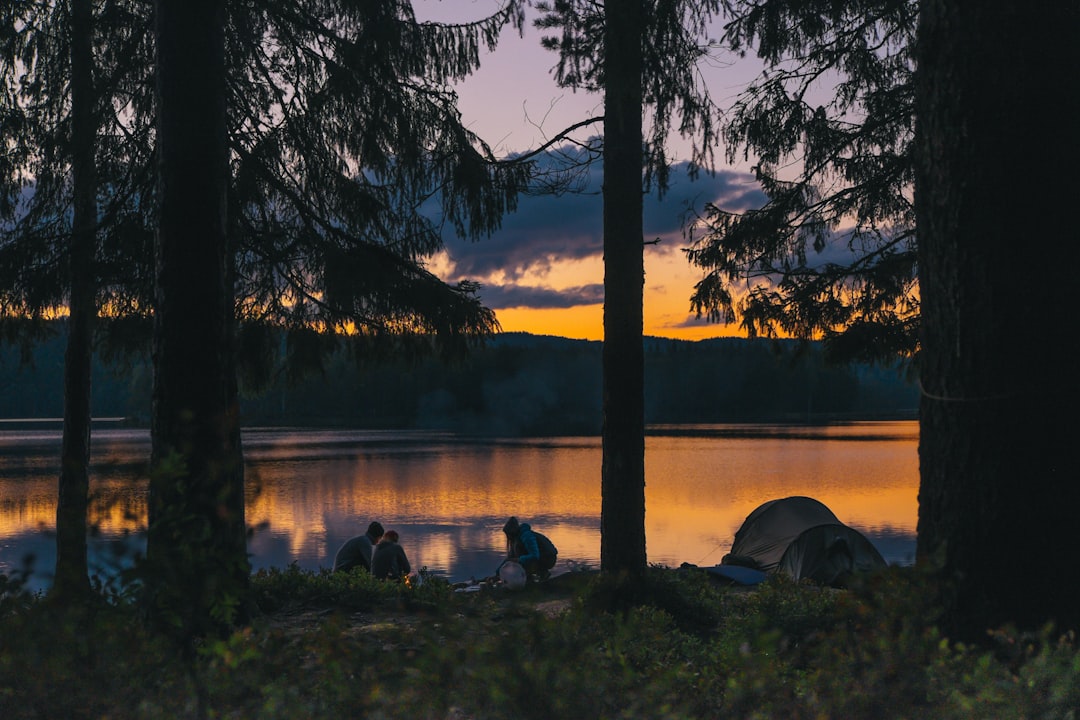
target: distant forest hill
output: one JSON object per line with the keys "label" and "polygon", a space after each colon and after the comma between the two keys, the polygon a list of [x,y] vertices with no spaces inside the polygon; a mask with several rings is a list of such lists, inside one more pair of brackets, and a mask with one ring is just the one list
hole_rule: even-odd
{"label": "distant forest hill", "polygon": [[[450,364],[433,359],[356,364],[343,351],[326,361],[323,372],[291,385],[277,384],[257,396],[242,399],[244,426],[327,426],[398,429],[441,429],[492,435],[600,434],[601,427],[601,342],[514,333],[499,334],[465,360]],[[820,346],[799,347],[797,343],[727,338],[696,342],[646,337],[646,423],[653,424],[744,422],[813,422],[833,420],[915,418],[918,390],[898,368],[825,365]],[[64,342],[62,334],[37,346],[25,365],[17,348],[0,345],[0,418],[60,418],[63,412],[62,381]],[[148,424],[153,373],[147,359],[119,365],[97,363],[93,379],[93,416],[122,417],[135,426]]]}

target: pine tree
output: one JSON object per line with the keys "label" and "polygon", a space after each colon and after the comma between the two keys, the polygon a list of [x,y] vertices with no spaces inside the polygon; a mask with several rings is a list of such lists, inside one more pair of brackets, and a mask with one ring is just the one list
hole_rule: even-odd
{"label": "pine tree", "polygon": [[913,50],[918,4],[913,0],[863,0],[843,3],[795,0],[729,1],[724,4],[729,19],[722,42],[745,54],[752,51],[767,65],[765,71],[736,100],[723,127],[729,161],[751,158],[755,175],[768,199],[762,207],[739,213],[710,203],[689,230],[688,260],[708,273],[695,288],[691,303],[699,314],[728,322],[738,322],[750,336],[783,334],[808,339],[823,339],[830,356],[839,359],[888,360],[913,356],[918,350],[919,295],[917,282],[913,188]]}
{"label": "pine tree", "polygon": [[[154,425],[156,471],[152,521],[193,522],[224,505],[229,522],[209,533],[220,545],[225,579],[245,568],[235,530],[242,527],[238,426],[234,423],[238,370],[234,345],[247,349],[250,357],[275,359],[274,330],[286,330],[289,363],[315,365],[343,339],[363,349],[388,339],[397,351],[458,351],[497,328],[492,311],[480,305],[473,282],[449,286],[425,268],[424,260],[441,247],[442,224],[473,240],[495,230],[529,177],[527,163],[498,164],[483,141],[463,127],[450,84],[477,69],[481,47],[493,46],[505,24],[522,25],[520,2],[510,2],[493,17],[457,26],[417,23],[409,2],[317,2],[227,3],[222,12],[226,160],[225,191],[220,194],[227,241],[222,247],[216,224],[208,225],[201,272],[212,265],[206,255],[225,249],[219,276],[203,275],[190,305],[172,295],[181,285],[168,279],[187,259],[171,234],[194,235],[181,213],[162,225],[165,267],[155,279],[152,246],[158,204],[173,206],[163,193],[179,189],[159,180],[155,159],[166,141],[161,119],[151,5],[119,0],[93,5],[97,176],[97,262],[76,265],[95,294],[101,334],[112,348],[144,345],[151,316],[156,324],[156,358],[161,360]],[[60,3],[14,2],[3,11],[3,171],[0,311],[13,328],[29,317],[45,317],[71,302],[68,281],[72,160],[67,131],[73,99],[67,73],[65,20]],[[209,336],[181,329],[170,313],[216,298],[220,284],[226,293],[226,314],[207,306]],[[196,610],[231,607],[210,577]],[[210,478],[205,488],[175,493],[168,478]],[[155,561],[176,531],[152,531]],[[201,403],[195,425],[184,429],[184,403]],[[196,575],[178,556],[159,564]],[[192,195],[190,205],[211,221],[206,205]],[[180,172],[183,192],[194,192],[191,178]],[[205,386],[182,397],[200,375]]]}
{"label": "pine tree", "polygon": [[538,24],[543,29],[561,29],[561,35],[545,38],[545,45],[561,54],[555,77],[562,85],[605,93],[603,152],[605,293],[603,373],[603,430],[601,563],[603,572],[626,577],[640,576],[647,568],[645,528],[643,293],[644,280],[642,218],[642,194],[653,182],[661,191],[666,187],[669,167],[665,144],[674,123],[682,135],[696,139],[691,168],[709,167],[716,130],[716,109],[697,75],[697,67],[709,48],[699,43],[720,5],[712,0],[661,2],[654,0],[609,0],[604,5],[580,0],[561,0],[537,5],[543,14]]}
{"label": "pine tree", "polygon": [[[425,268],[424,260],[441,247],[443,225],[467,239],[477,240],[496,228],[528,180],[528,163],[498,163],[485,143],[462,125],[451,85],[477,69],[481,48],[494,46],[506,24],[521,27],[521,3],[508,3],[493,17],[453,26],[417,22],[409,2],[310,2],[229,3],[226,23],[230,154],[229,232],[235,251],[236,306],[248,359],[274,359],[278,349],[265,329],[290,328],[293,348],[305,345],[312,332],[353,331],[352,341],[415,338],[408,346],[420,352],[435,342],[448,353],[497,328],[493,314],[478,302],[475,283],[446,284]],[[101,179],[98,274],[101,332],[116,348],[147,340],[153,304],[152,232],[156,199],[153,42],[149,4],[115,0],[95,5],[95,59],[100,70],[95,87],[100,102],[97,165]],[[45,11],[52,3],[18,2],[4,7],[7,55],[0,69],[12,82],[4,87],[4,241],[0,249],[5,318],[49,313],[66,303],[65,278],[57,271],[71,203],[66,142],[60,134],[70,102],[66,76],[45,76],[67,66],[65,48],[49,43],[62,32],[60,21]]]}
{"label": "pine tree", "polygon": [[[422,267],[422,259],[441,245],[438,224],[422,215],[422,202],[436,195],[442,219],[473,238],[493,229],[514,200],[524,166],[499,167],[462,125],[446,83],[475,69],[479,38],[493,43],[498,29],[513,13],[466,28],[418,25],[408,3],[281,3],[226,15],[226,4],[207,0],[197,4],[160,0],[156,19],[159,177],[158,273],[155,312],[154,468],[146,572],[152,607],[160,620],[178,619],[185,632],[200,634],[232,622],[242,609],[248,569],[243,534],[243,489],[233,346],[235,320],[270,318],[303,339],[314,333],[435,336],[450,346],[491,329],[494,317],[472,297],[474,287],[449,288]],[[194,70],[183,65],[192,47],[206,64]]]}
{"label": "pine tree", "polygon": [[71,0],[71,84],[72,126],[71,135],[72,189],[74,209],[68,262],[69,308],[68,333],[64,378],[64,420],[57,508],[57,553],[53,594],[85,596],[89,591],[87,548],[87,510],[88,506],[91,421],[92,326],[97,315],[94,265],[96,261],[97,191],[95,156],[96,116],[92,43],[92,9],[90,0]]}
{"label": "pine tree", "polygon": [[[918,214],[922,323],[918,561],[937,573],[945,589],[945,631],[980,641],[987,630],[1008,623],[1033,631],[1052,621],[1061,632],[1080,626],[1080,567],[1062,558],[1059,549],[1075,547],[1075,508],[1080,499],[1075,442],[1080,387],[1075,369],[1080,333],[1072,307],[1078,285],[1071,272],[1080,262],[1073,208],[1078,186],[1075,176],[1058,172],[1080,161],[1080,73],[1074,53],[1080,10],[1075,3],[1044,4],[1037,11],[1019,2],[988,4],[966,0],[924,0],[921,7],[916,103],[918,112],[916,197]],[[1036,247],[1050,270],[1030,278],[1023,268],[1026,253]]]}
{"label": "pine tree", "polygon": [[[0,63],[5,90],[2,99],[4,154],[0,211],[4,239],[0,243],[0,275],[4,279],[0,315],[11,336],[30,343],[41,335],[34,322],[66,304],[68,340],[64,378],[65,405],[57,513],[57,556],[53,594],[74,598],[90,591],[86,553],[92,339],[97,310],[99,243],[98,202],[99,128],[102,123],[99,87],[109,83],[116,59],[98,52],[104,45],[92,3],[86,0],[53,3],[15,2],[4,7],[4,51]],[[36,190],[29,198],[24,190],[32,180]]]}
{"label": "pine tree", "polygon": [[[416,22],[410,2],[282,2],[233,11],[229,49],[234,175],[230,204],[230,233],[237,245],[238,314],[244,324],[268,320],[290,329],[296,358],[311,330],[355,330],[354,339],[434,337],[449,351],[496,328],[493,314],[477,302],[474,283],[448,286],[425,269],[423,260],[442,246],[441,228],[448,224],[458,236],[475,240],[497,228],[504,213],[515,208],[517,192],[527,183],[527,165],[499,164],[483,141],[463,127],[450,84],[478,68],[480,48],[494,45],[503,26],[522,23],[520,4],[508,3],[497,15],[469,24],[450,26]],[[243,336],[255,345],[269,337],[249,327]]]}
{"label": "pine tree", "polygon": [[155,10],[158,129],[159,218],[156,235],[157,292],[154,317],[154,384],[151,436],[152,447],[147,554],[143,574],[150,616],[186,639],[231,626],[242,607],[250,571],[246,550],[242,461],[234,429],[239,420],[234,385],[229,381],[232,292],[228,282],[228,248],[226,238],[226,199],[229,185],[226,96],[224,0],[157,0]]}

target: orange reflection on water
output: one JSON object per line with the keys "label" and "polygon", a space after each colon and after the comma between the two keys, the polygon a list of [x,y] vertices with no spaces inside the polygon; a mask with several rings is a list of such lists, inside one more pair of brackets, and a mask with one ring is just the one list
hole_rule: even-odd
{"label": "orange reflection on water", "polygon": [[[413,566],[435,568],[455,567],[463,546],[492,556],[492,568],[504,550],[501,526],[507,517],[514,514],[525,520],[544,517],[542,531],[554,536],[552,518],[567,518],[559,543],[563,553],[574,551],[576,557],[595,556],[599,511],[599,460],[597,440],[591,438],[517,442],[506,441],[478,444],[433,443],[421,446],[382,447],[308,464],[254,460],[249,475],[260,488],[248,498],[248,520],[250,524],[268,523],[267,542],[280,535],[290,545],[290,551],[310,565],[329,567],[338,545],[352,535],[362,533],[369,521],[377,519],[388,529],[398,529]],[[585,521],[591,526],[592,546],[569,530]]]}
{"label": "orange reflection on water", "polygon": [[[560,559],[596,567],[599,562],[601,444],[599,437],[472,441],[434,434],[266,430],[245,432],[248,524],[257,528],[249,545],[255,567],[284,566],[293,561],[306,568],[329,567],[340,544],[376,519],[398,531],[412,563],[459,577],[492,573],[504,551],[501,526],[513,514],[550,536],[560,549]],[[746,516],[764,501],[792,495],[809,495],[822,501],[844,522],[874,537],[900,539],[891,561],[911,561],[917,517],[917,427],[916,423],[871,423],[825,428],[715,426],[687,429],[660,428],[646,440],[646,524],[648,561],[673,566],[686,562],[709,565],[719,562]],[[52,446],[20,460],[7,453],[0,460],[0,540],[5,545],[0,565],[12,566],[18,540],[55,527],[56,470]],[[91,519],[109,536],[145,527],[145,481],[138,476],[149,442],[102,450],[112,463],[94,475]]]}
{"label": "orange reflection on water", "polygon": [[[9,536],[32,529],[51,531],[55,530],[57,489],[58,479],[50,482],[38,479],[31,481],[0,480],[0,537]],[[128,481],[93,482],[88,517],[90,527],[106,534],[118,535],[139,530],[145,524],[146,506],[145,494],[141,488],[132,486]]]}
{"label": "orange reflection on water", "polygon": [[677,565],[683,561],[709,565],[719,562],[745,518],[764,501],[796,495],[811,496],[825,503],[841,521],[864,532],[900,533],[914,537],[917,520],[918,467],[917,462],[917,428],[912,423],[860,424],[860,432],[870,426],[874,434],[845,433],[835,427],[804,435],[755,436],[651,438],[647,446],[646,526],[649,562]]}

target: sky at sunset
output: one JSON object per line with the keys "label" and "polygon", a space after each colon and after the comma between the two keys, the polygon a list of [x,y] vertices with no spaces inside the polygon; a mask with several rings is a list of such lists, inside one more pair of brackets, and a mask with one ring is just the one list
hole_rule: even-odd
{"label": "sky at sunset", "polygon": [[[600,340],[603,336],[602,170],[599,164],[592,168],[583,192],[555,197],[526,196],[495,235],[474,243],[447,236],[446,253],[434,260],[431,268],[447,280],[471,279],[480,282],[483,303],[494,310],[503,330]],[[723,148],[716,149],[716,175],[702,174],[692,182],[684,172],[689,149],[674,132],[669,152],[675,163],[670,188],[661,201],[654,193],[646,198],[645,229],[645,247],[644,332],[648,335],[692,340],[740,333],[737,328],[695,319],[688,300],[701,273],[685,259],[682,220],[689,208],[700,208],[709,200],[729,210],[746,210],[765,201],[747,166],[725,167]],[[505,29],[496,52],[482,56],[480,70],[458,88],[464,122],[501,156],[537,147],[568,125],[603,114],[603,96],[571,91],[557,87],[550,72],[558,57],[540,46],[541,33],[529,23],[522,38],[512,29]],[[727,58],[703,68],[714,101],[727,105],[757,72],[753,61]],[[481,17],[497,8],[497,0],[419,0],[415,4],[418,18],[458,22]]]}

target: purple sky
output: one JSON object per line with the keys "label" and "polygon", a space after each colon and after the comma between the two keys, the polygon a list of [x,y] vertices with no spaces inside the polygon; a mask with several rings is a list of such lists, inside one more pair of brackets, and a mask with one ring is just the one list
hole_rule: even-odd
{"label": "purple sky", "polygon": [[[504,329],[601,339],[603,284],[600,165],[591,170],[585,194],[523,198],[517,212],[505,218],[502,229],[492,237],[473,243],[447,237],[447,254],[432,266],[447,279],[467,278],[481,281],[483,301],[495,310]],[[513,29],[505,29],[496,52],[484,55],[479,71],[458,87],[464,121],[500,155],[535,148],[569,125],[602,114],[602,96],[557,88],[550,71],[558,58],[540,46],[540,32],[529,23],[522,38]],[[654,194],[646,198],[645,239],[662,241],[646,247],[645,333],[690,339],[734,333],[734,329],[695,321],[689,311],[689,297],[701,273],[689,266],[682,252],[681,220],[691,204],[699,209],[707,201],[719,202],[727,209],[746,209],[764,200],[746,167],[718,167],[714,176],[703,174],[693,182],[684,173],[690,147],[675,134],[668,151],[676,163],[670,189],[661,201]],[[753,61],[732,61],[704,68],[711,95],[720,105],[728,104],[757,72]],[[414,5],[419,18],[460,22],[484,16],[498,8],[497,0],[418,0]],[[717,161],[724,161],[723,148],[716,150]]]}

